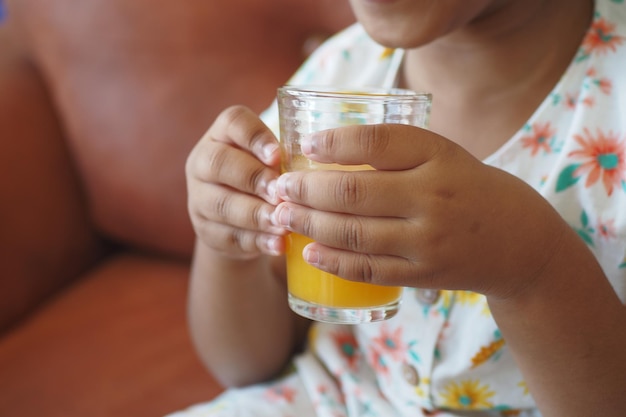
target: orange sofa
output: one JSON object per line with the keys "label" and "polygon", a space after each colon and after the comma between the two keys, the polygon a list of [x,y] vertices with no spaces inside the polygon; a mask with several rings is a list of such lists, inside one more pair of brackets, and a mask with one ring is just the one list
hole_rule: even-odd
{"label": "orange sofa", "polygon": [[276,90],[298,66],[316,41],[354,21],[345,0],[216,0],[199,2],[190,0],[6,0],[6,19],[0,27],[0,250],[0,416],[15,417],[42,416],[158,416],[216,396],[222,389],[198,360],[188,335],[186,321],[187,276],[194,236],[187,216],[184,165],[187,154],[221,109],[237,102],[260,112],[272,99]]}

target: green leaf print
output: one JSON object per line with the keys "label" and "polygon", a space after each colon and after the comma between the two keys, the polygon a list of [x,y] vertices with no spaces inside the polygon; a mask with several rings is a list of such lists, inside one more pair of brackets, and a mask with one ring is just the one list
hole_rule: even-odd
{"label": "green leaf print", "polygon": [[410,356],[415,362],[420,363],[422,362],[418,353],[413,350],[415,349],[413,349],[417,343],[418,342],[414,340],[414,341],[409,342],[408,347],[409,345],[409,349],[408,352]]}
{"label": "green leaf print", "polygon": [[585,210],[584,209],[581,215],[581,223],[584,228],[588,228],[587,227],[589,224],[589,219],[587,214]]}
{"label": "green leaf print", "polygon": [[581,164],[579,163],[577,164],[573,164],[566,167],[560,174],[557,181],[556,188],[556,192],[560,192],[576,184],[581,177],[574,177],[575,171],[579,168]]}
{"label": "green leaf print", "polygon": [[594,228],[589,225],[589,219],[588,215],[585,210],[583,210],[580,217],[580,221],[582,226],[581,228],[573,228],[577,233],[583,240],[587,244],[590,246],[594,246],[593,236],[595,232]]}
{"label": "green leaf print", "polygon": [[578,63],[579,63],[586,60],[590,57],[590,54],[581,48],[580,48],[575,58],[575,62]]}
{"label": "green leaf print", "polygon": [[592,246],[594,245],[592,236],[586,231],[582,229],[576,229],[576,231],[581,238],[590,246]]}

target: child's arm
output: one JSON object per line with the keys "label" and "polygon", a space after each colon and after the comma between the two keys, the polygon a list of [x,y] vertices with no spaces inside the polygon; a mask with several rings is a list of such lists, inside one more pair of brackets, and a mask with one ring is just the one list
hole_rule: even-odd
{"label": "child's arm", "polygon": [[285,282],[275,276],[274,270],[283,266],[282,258],[264,257],[246,261],[230,260],[214,252],[199,241],[196,246],[189,299],[189,312],[193,338],[200,356],[216,378],[225,386],[241,386],[269,379],[284,369],[295,350],[302,345],[309,321],[294,315],[287,305],[287,294]]}
{"label": "child's arm", "polygon": [[277,200],[271,184],[278,177],[279,151],[276,139],[269,129],[249,110],[242,107],[233,107],[223,112],[192,152],[186,164],[190,215],[198,238],[193,263],[189,301],[189,311],[193,338],[201,357],[219,381],[226,385],[244,385],[265,380],[274,376],[284,368],[293,353],[302,343],[308,324],[288,309],[283,258],[276,256],[284,250],[284,230],[273,225],[270,218]]}
{"label": "child's arm", "polygon": [[489,297],[489,305],[499,326],[524,375],[530,389],[544,416],[622,416],[626,407],[626,307],[622,304],[591,253],[574,231],[565,225],[559,248],[553,255],[551,260],[525,291],[506,298]]}

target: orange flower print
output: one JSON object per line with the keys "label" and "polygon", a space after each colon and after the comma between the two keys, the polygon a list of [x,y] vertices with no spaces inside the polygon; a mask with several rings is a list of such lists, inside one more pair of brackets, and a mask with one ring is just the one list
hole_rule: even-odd
{"label": "orange flower print", "polygon": [[376,373],[384,376],[389,377],[389,368],[382,354],[376,347],[372,347],[369,352],[368,358],[369,362],[373,369]]}
{"label": "orange flower print", "polygon": [[573,185],[583,176],[587,176],[585,187],[589,188],[600,180],[603,185],[609,197],[617,187],[622,187],[626,192],[626,141],[619,139],[618,135],[611,132],[606,134],[599,130],[596,136],[592,135],[586,128],[582,135],[575,135],[574,139],[582,148],[571,152],[567,155],[582,161],[566,167],[559,176],[557,183],[557,193]]}
{"label": "orange flower print", "polygon": [[352,332],[348,331],[337,331],[332,336],[335,343],[339,348],[342,355],[346,361],[348,366],[350,370],[355,370],[358,364],[358,361],[360,357],[360,353],[357,340]]}
{"label": "orange flower print", "polygon": [[610,95],[612,90],[612,83],[610,79],[606,78],[600,78],[594,80],[594,84],[606,95]]}
{"label": "orange flower print", "polygon": [[595,68],[592,67],[587,70],[586,75],[590,79],[592,84],[599,88],[601,92],[607,95],[611,94],[613,86],[611,80],[605,77],[598,77],[597,72]]}
{"label": "orange flower print", "polygon": [[605,221],[604,222],[599,218],[597,227],[599,236],[603,239],[607,240],[611,240],[617,238],[617,234],[616,229],[614,224],[615,220],[613,219]]}
{"label": "orange flower print", "polygon": [[625,37],[615,34],[615,25],[601,16],[600,18],[595,19],[584,39],[577,60],[583,60],[595,53],[599,54],[603,54],[616,51],[617,47],[623,43]]}
{"label": "orange flower print", "polygon": [[[391,360],[399,362],[403,360],[410,348],[402,339],[402,328],[400,327],[391,333],[386,324],[383,324],[380,329],[379,337],[373,338],[368,354],[368,361],[376,373],[389,377],[389,365],[388,361]],[[416,356],[416,361],[420,358]]]}
{"label": "orange flower print", "polygon": [[277,385],[269,388],[265,393],[265,398],[269,401],[273,403],[285,402],[289,403],[293,403],[294,400],[297,393],[295,389],[290,387],[286,385]]}
{"label": "orange flower print", "polygon": [[586,128],[583,135],[575,135],[574,140],[583,147],[581,150],[571,152],[568,156],[579,157],[585,161],[575,170],[574,176],[588,174],[587,180],[585,186],[589,187],[601,180],[608,195],[611,195],[615,186],[621,186],[626,180],[626,141],[620,141],[618,137],[611,132],[606,135],[600,130],[595,139]]}
{"label": "orange flower print", "polygon": [[574,110],[576,107],[578,100],[578,94],[574,94],[568,93],[566,95],[564,103],[566,107],[570,110]]}
{"label": "orange flower print", "polygon": [[373,339],[373,341],[378,350],[385,354],[389,355],[396,361],[400,361],[404,359],[409,348],[407,344],[402,341],[402,328],[400,327],[396,328],[394,332],[390,332],[387,325],[383,325],[379,336]]}
{"label": "orange flower print", "polygon": [[593,107],[595,105],[595,101],[593,97],[585,97],[581,102],[583,105],[589,108]]}
{"label": "orange flower print", "polygon": [[552,150],[552,142],[555,134],[555,130],[551,126],[549,121],[544,124],[535,123],[531,126],[532,133],[521,138],[523,148],[530,148],[531,152],[531,156],[535,156],[541,150],[545,153],[550,153]]}
{"label": "orange flower print", "polygon": [[326,407],[336,408],[346,403],[343,398],[336,399],[334,394],[333,396],[333,391],[328,386],[323,384],[319,384],[314,395],[313,403],[316,408],[322,405]]}

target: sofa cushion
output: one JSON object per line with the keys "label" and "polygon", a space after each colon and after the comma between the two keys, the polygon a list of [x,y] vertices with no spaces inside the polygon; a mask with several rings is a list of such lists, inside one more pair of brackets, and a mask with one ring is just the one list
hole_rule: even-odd
{"label": "sofa cushion", "polygon": [[134,255],[120,255],[107,261],[66,292],[43,307],[20,326],[0,340],[0,416],[70,416],[158,416],[213,397],[222,389],[209,375],[195,355],[187,332],[185,303],[186,299],[188,269],[186,265]]}

